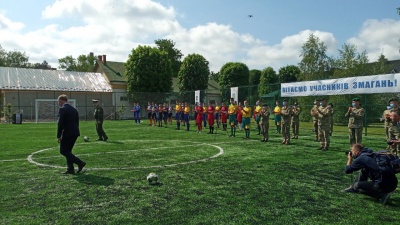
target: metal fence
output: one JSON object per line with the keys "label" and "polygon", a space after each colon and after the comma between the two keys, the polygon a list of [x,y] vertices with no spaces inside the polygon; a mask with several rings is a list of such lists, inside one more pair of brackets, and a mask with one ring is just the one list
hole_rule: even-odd
{"label": "metal fence", "polygon": [[[21,113],[23,121],[28,122],[35,122],[35,99],[55,99],[61,94],[67,94],[70,99],[75,99],[77,108],[80,114],[82,120],[93,120],[93,107],[91,99],[99,99],[104,110],[106,118],[110,120],[133,119],[133,115],[131,111],[134,103],[138,103],[141,107],[141,117],[146,119],[146,107],[148,102],[153,102],[159,104],[168,103],[174,108],[176,100],[183,102],[187,102],[193,107],[195,103],[195,91],[191,91],[183,93],[174,92],[162,93],[164,92],[154,93],[144,92],[135,94],[128,96],[124,91],[108,93],[80,92],[40,91],[32,91],[28,92],[22,91],[9,91],[1,90],[0,107],[2,112],[1,117],[1,122],[10,122],[11,118],[4,113],[8,111],[8,114]],[[313,106],[314,100],[323,97],[334,106],[334,124],[344,126],[348,122],[344,115],[351,104],[351,100],[355,97],[360,98],[362,106],[365,110],[364,122],[365,127],[374,126],[383,126],[382,118],[383,112],[388,104],[389,99],[395,97],[400,98],[399,93],[390,93],[388,94],[339,95],[331,96],[298,97],[286,98],[291,106],[297,101],[302,111],[300,118],[302,122],[311,122],[310,110]],[[238,99],[240,103],[247,99],[251,107],[255,104],[258,99],[263,104],[268,104],[271,108],[275,105],[275,101],[285,99],[280,96],[280,84],[273,84],[264,86],[255,85],[238,87]],[[207,102],[212,101],[218,103],[224,102],[228,104],[231,96],[231,88],[220,89],[220,92],[203,90],[200,91],[200,102]],[[50,121],[56,121],[58,110],[56,104],[53,108],[49,109],[54,116]]]}

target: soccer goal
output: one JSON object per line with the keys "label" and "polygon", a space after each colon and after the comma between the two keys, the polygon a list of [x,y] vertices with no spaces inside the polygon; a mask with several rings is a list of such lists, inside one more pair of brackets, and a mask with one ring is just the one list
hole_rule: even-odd
{"label": "soccer goal", "polygon": [[[56,99],[36,99],[35,102],[35,115],[36,123],[43,122],[53,122],[58,120],[58,113],[59,109],[58,100]],[[76,100],[74,99],[69,99],[68,101],[72,106],[76,108]]]}

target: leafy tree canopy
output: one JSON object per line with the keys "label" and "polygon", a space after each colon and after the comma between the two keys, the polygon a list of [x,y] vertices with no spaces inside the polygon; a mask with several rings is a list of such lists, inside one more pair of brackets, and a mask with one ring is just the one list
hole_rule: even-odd
{"label": "leafy tree canopy", "polygon": [[283,83],[296,82],[297,80],[297,78],[300,74],[300,68],[294,65],[288,65],[288,66],[280,68],[278,76],[278,79],[279,83]]}
{"label": "leafy tree canopy", "polygon": [[260,83],[261,71],[262,70],[253,69],[249,71],[249,85],[258,85]]}
{"label": "leafy tree canopy", "polygon": [[183,55],[179,49],[175,48],[175,44],[172,40],[164,39],[157,39],[159,40],[155,40],[155,44],[157,45],[159,49],[167,53],[168,58],[171,60],[171,64],[172,74],[173,77],[177,77],[180,69],[181,63],[181,59],[183,56]]}
{"label": "leafy tree canopy", "polygon": [[171,63],[168,57],[167,53],[157,48],[148,46],[138,46],[137,48],[132,50],[125,65],[125,75],[128,87],[127,88],[128,93],[143,92],[170,92],[172,89],[172,76]]}
{"label": "leafy tree canopy", "polygon": [[248,85],[249,81],[249,70],[246,64],[238,62],[229,62],[225,64],[224,64],[221,69],[219,73],[219,77],[218,81],[221,88],[224,89],[232,87],[240,86],[244,86]]}
{"label": "leafy tree canopy", "polygon": [[208,81],[210,73],[209,67],[209,63],[202,55],[196,54],[190,54],[183,60],[178,76],[178,83],[180,92],[192,91],[197,90],[206,90],[208,87]]}
{"label": "leafy tree canopy", "polygon": [[83,55],[79,55],[77,59],[70,55],[60,59],[58,59],[59,64],[58,68],[63,69],[67,71],[89,72],[93,72],[95,64],[96,60],[95,62],[96,57],[90,54],[89,55],[85,55],[81,54]]}

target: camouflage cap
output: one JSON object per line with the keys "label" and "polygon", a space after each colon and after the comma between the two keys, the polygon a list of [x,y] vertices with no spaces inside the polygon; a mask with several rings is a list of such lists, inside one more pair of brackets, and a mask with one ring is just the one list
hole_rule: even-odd
{"label": "camouflage cap", "polygon": [[352,101],[356,101],[360,102],[360,98],[353,98]]}

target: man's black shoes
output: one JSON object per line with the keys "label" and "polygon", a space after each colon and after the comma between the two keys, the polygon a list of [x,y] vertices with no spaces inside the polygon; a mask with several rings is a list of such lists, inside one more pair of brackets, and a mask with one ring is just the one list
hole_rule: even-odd
{"label": "man's black shoes", "polygon": [[108,139],[108,137],[106,137],[105,136],[104,141],[107,141]]}
{"label": "man's black shoes", "polygon": [[75,171],[73,170],[68,170],[62,174],[66,174],[65,175],[71,174],[75,174]]}
{"label": "man's black shoes", "polygon": [[83,167],[87,166],[86,165],[86,164],[87,163],[83,162],[79,164],[78,167],[77,173],[80,173],[82,171]]}

